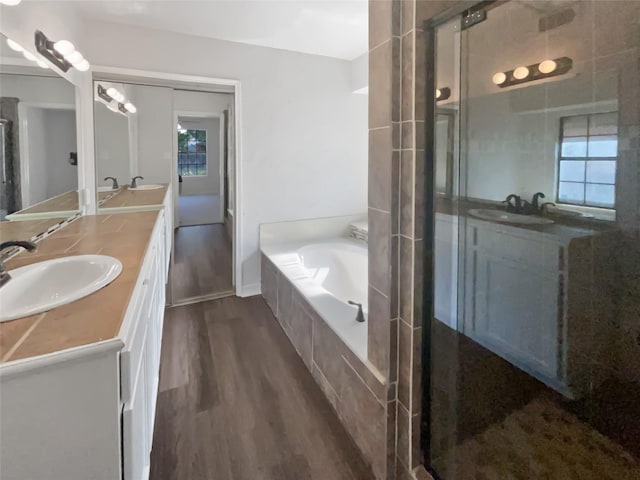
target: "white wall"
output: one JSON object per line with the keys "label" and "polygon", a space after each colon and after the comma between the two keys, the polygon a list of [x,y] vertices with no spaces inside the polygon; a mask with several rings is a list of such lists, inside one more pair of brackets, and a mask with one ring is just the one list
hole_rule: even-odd
{"label": "white wall", "polygon": [[[101,23],[89,25],[92,35],[85,42],[88,55],[94,64],[173,73],[235,79],[242,81],[242,218],[235,220],[241,222],[244,237],[239,249],[242,260],[242,287],[254,291],[260,282],[260,259],[258,249],[258,227],[261,223],[341,215],[367,211],[367,96],[351,94],[351,62],[328,58],[152,30]],[[140,115],[139,128],[145,123]]]}
{"label": "white wall", "polygon": [[63,104],[71,107],[75,107],[75,87],[67,81],[61,78],[49,76],[15,75],[13,74],[0,74],[0,96],[7,97],[16,97],[22,102],[54,104]]}
{"label": "white wall", "polygon": [[183,176],[183,182],[181,186],[181,195],[220,195],[220,164],[221,160],[220,149],[220,133],[221,123],[219,118],[195,118],[179,117],[179,123],[185,129],[206,130],[207,154],[207,174],[203,176]]}
{"label": "white wall", "polygon": [[28,108],[27,113],[27,120],[29,127],[28,145],[29,167],[29,179],[30,205],[34,204],[63,193],[77,189],[78,183],[77,167],[68,163],[69,153],[77,151],[75,114],[73,110],[46,109],[40,108]]}
{"label": "white wall", "polygon": [[130,171],[129,132],[129,117],[112,111],[100,102],[96,102],[94,108],[96,160],[97,185],[112,186],[112,180],[103,181],[106,176],[116,177],[120,185],[127,184],[132,176]]}

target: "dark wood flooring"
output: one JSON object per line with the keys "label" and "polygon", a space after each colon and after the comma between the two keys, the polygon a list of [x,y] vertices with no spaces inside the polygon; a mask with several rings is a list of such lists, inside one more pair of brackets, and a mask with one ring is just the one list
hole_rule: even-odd
{"label": "dark wood flooring", "polygon": [[200,296],[229,293],[233,292],[232,277],[232,245],[223,224],[204,225],[181,227],[175,231],[174,240],[174,261],[170,274],[172,285],[172,302],[176,303]]}
{"label": "dark wood flooring", "polygon": [[151,480],[343,480],[372,480],[372,475],[318,387],[261,297],[242,298],[228,297],[223,299],[168,309],[165,321],[156,423],[151,461]]}

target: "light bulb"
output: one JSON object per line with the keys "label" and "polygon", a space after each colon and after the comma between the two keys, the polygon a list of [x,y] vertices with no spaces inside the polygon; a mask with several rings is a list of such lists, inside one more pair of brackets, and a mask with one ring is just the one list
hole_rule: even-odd
{"label": "light bulb", "polygon": [[69,55],[65,55],[65,59],[70,63],[74,65],[74,66],[84,60],[84,58],[81,53],[76,50],[76,51],[71,52]]}
{"label": "light bulb", "polygon": [[28,60],[33,61],[37,61],[36,57],[28,51],[25,50],[22,52],[24,57]]}
{"label": "light bulb", "polygon": [[90,66],[89,62],[85,59],[82,60],[82,61],[76,64],[74,64],[74,67],[78,70],[82,72],[89,70]]}
{"label": "light bulb", "polygon": [[124,106],[128,111],[132,113],[136,113],[137,112],[137,108],[132,104],[133,103],[127,102]]}
{"label": "light bulb", "polygon": [[507,78],[506,74],[502,72],[498,72],[493,75],[492,80],[494,84],[499,85],[503,84],[506,80]]}
{"label": "light bulb", "polygon": [[61,40],[54,43],[54,50],[65,57],[69,56],[69,55],[75,51],[75,46],[70,41],[66,40]]}
{"label": "light bulb", "polygon": [[21,45],[14,41],[10,39],[7,39],[7,45],[13,50],[17,52],[22,52],[24,49]]}
{"label": "light bulb", "polygon": [[513,73],[514,78],[518,79],[519,80],[525,79],[529,74],[529,70],[527,67],[521,66],[515,69]]}
{"label": "light bulb", "polygon": [[123,103],[125,99],[124,95],[122,93],[118,92],[118,95],[116,99],[119,103]]}
{"label": "light bulb", "polygon": [[113,87],[109,87],[111,88],[108,88],[106,93],[113,99],[117,100],[119,96],[119,93],[117,89]]}
{"label": "light bulb", "polygon": [[557,63],[553,60],[545,60],[538,65],[538,69],[541,73],[546,74],[552,73],[552,72],[556,70],[557,66]]}
{"label": "light bulb", "polygon": [[36,62],[39,67],[44,69],[48,69],[49,68],[48,64],[43,61],[44,60],[36,59]]}
{"label": "light bulb", "polygon": [[21,0],[0,0],[0,4],[6,5],[9,6],[15,6],[21,3]]}
{"label": "light bulb", "polygon": [[442,93],[440,89],[436,89],[435,95],[436,99],[439,99],[442,95]]}

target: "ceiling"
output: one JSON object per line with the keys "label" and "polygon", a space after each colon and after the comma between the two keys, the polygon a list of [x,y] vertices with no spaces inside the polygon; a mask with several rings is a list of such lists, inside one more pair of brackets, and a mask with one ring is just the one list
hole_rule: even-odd
{"label": "ceiling", "polygon": [[167,1],[157,0],[112,0],[108,1],[78,1],[70,3],[85,20],[95,20],[170,31],[179,33],[231,41],[351,60],[365,53],[368,47],[368,0],[210,0],[206,1],[180,0]]}

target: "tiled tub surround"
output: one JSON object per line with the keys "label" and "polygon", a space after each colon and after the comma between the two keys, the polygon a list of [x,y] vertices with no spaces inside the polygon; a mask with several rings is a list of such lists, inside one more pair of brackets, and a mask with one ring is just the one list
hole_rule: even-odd
{"label": "tiled tub surround", "polygon": [[[386,479],[386,462],[387,426],[385,405],[387,397],[387,381],[367,359],[368,320],[363,324],[355,321],[357,309],[344,303],[348,296],[361,296],[367,318],[367,243],[348,237],[350,224],[364,217],[360,215],[266,225],[261,226],[262,274],[262,294],[287,335],[365,458],[371,464],[376,479]],[[345,258],[329,266],[338,270],[335,280],[326,285],[333,293],[329,292],[310,276],[303,263],[313,257],[318,262],[310,265],[317,276],[327,275],[327,269],[321,266],[323,256],[331,257],[331,249],[335,255],[352,256],[352,267],[347,267],[350,261]],[[301,261],[300,255],[308,257]]]}

